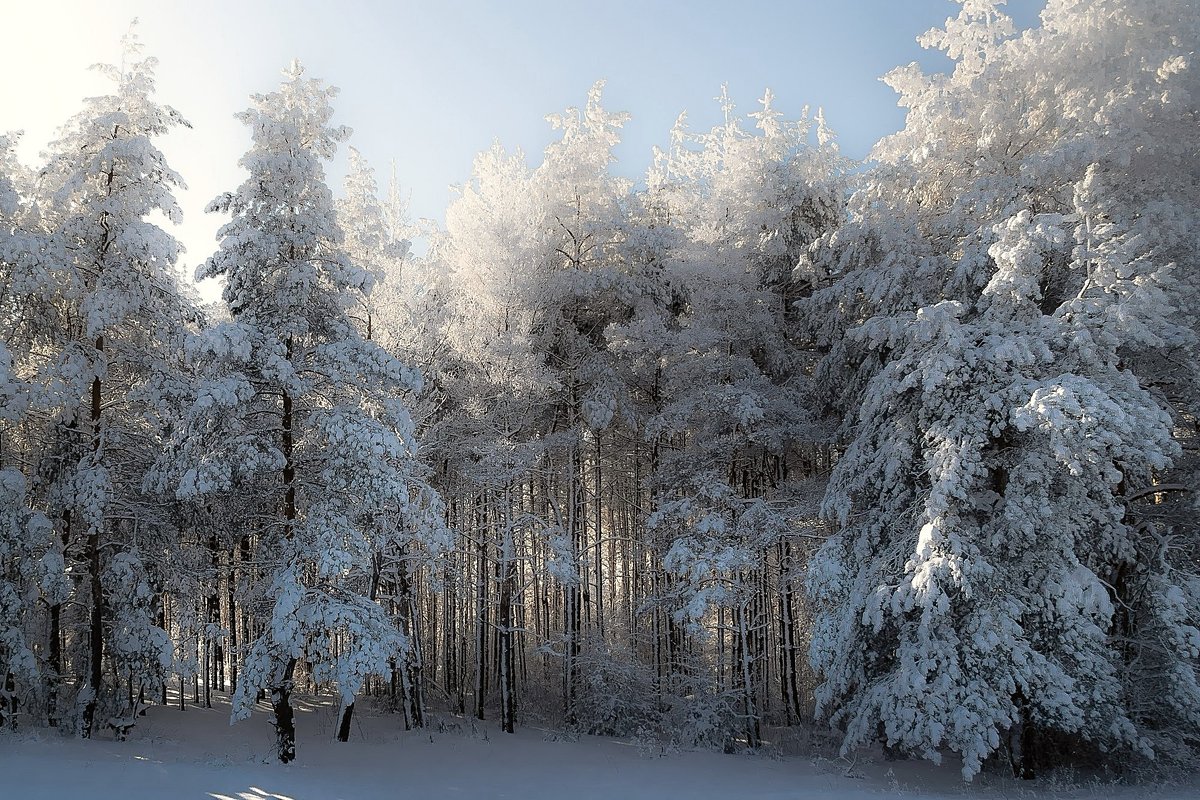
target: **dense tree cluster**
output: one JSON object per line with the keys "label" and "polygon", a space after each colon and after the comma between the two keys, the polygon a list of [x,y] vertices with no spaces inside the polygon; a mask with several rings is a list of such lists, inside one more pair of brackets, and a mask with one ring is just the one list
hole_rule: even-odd
{"label": "dense tree cluster", "polygon": [[[223,304],[204,308],[182,286],[172,190],[183,184],[153,142],[184,119],[153,98],[153,66],[131,37],[111,94],[87,102],[33,172],[15,160],[12,135],[0,144],[0,716],[88,736],[106,727],[123,736],[145,702],[211,703],[212,691],[230,692],[238,718],[269,702],[284,762],[296,757],[292,691],[335,691],[343,702],[338,737],[348,738],[356,697],[372,694],[418,727],[431,708],[498,719],[504,731],[543,716],[588,733],[674,737],[686,746],[759,747],[771,728],[830,720],[851,749],[879,742],[891,753],[959,754],[968,780],[994,758],[1021,770],[1106,752],[1178,761],[1200,746],[1200,544],[1194,491],[1200,467],[1200,68],[1200,7],[1168,0],[1049,0],[1039,27],[1017,34],[996,1],[964,0],[959,15],[921,40],[955,61],[948,75],[904,67],[887,76],[909,117],[862,165],[844,159],[821,113],[785,120],[769,94],[745,117],[722,95],[723,123],[696,133],[681,118],[641,184],[614,176],[612,152],[627,117],[604,109],[600,82],[581,106],[547,118],[558,134],[536,166],[498,146],[479,155],[439,231],[413,227],[393,185],[382,199],[372,170],[355,151],[338,201],[324,169],[350,131],[332,124],[334,91],[293,63],[278,90],[252,98],[244,183],[209,206],[231,217],[196,276],[223,280]],[[430,241],[425,256],[409,252],[416,232]]]}

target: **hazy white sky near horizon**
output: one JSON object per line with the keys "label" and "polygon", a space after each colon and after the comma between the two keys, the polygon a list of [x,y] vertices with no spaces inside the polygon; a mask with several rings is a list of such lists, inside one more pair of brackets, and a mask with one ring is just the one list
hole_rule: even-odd
{"label": "hazy white sky near horizon", "polygon": [[[353,127],[352,144],[369,159],[383,186],[393,159],[401,185],[411,194],[413,216],[442,219],[453,185],[468,180],[474,155],[498,139],[508,149],[523,148],[532,163],[553,135],[543,116],[583,102],[593,81],[606,78],[605,107],[633,114],[617,152],[617,172],[636,178],[644,174],[653,144],[665,144],[674,119],[685,109],[694,130],[709,128],[721,114],[714,99],[725,82],[740,112],[751,112],[767,86],[785,115],[796,117],[805,105],[822,106],[847,155],[862,158],[878,138],[903,126],[903,112],[879,77],[894,67],[916,60],[931,71],[949,64],[942,55],[922,50],[913,39],[957,11],[949,0],[865,0],[766,2],[668,2],[664,0],[546,1],[542,0],[397,2],[281,0],[0,0],[0,17],[9,33],[0,61],[0,131],[25,130],[20,155],[30,165],[84,97],[108,91],[104,81],[86,68],[93,63],[119,61],[119,40],[135,16],[146,54],[159,58],[158,97],[181,111],[194,128],[172,134],[161,146],[190,187],[179,196],[186,220],[176,233],[186,247],[186,274],[212,251],[221,218],[202,212],[209,200],[241,183],[237,161],[250,143],[247,130],[231,116],[248,105],[248,95],[278,86],[281,68],[298,56],[311,74],[341,88],[334,121]],[[1022,28],[1035,22],[1041,0],[1009,0],[1008,11]],[[328,176],[337,191],[345,161],[344,150]]]}

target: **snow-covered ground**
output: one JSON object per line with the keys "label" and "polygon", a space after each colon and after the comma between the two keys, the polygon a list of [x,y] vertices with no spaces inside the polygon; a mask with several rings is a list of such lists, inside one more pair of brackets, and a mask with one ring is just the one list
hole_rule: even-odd
{"label": "snow-covered ground", "polygon": [[887,797],[1094,798],[1193,798],[1200,796],[1200,785],[1132,787],[1060,779],[1033,783],[1003,780],[984,774],[969,786],[962,784],[953,764],[939,769],[923,762],[888,762],[863,757],[853,763],[814,757],[771,757],[700,752],[672,752],[642,744],[597,737],[570,738],[532,727],[506,736],[493,725],[442,715],[428,731],[403,732],[398,717],[360,713],[349,744],[333,741],[335,708],[323,699],[298,702],[298,761],[286,767],[272,761],[272,731],[264,711],[230,728],[227,702],[222,697],[215,709],[152,707],[125,743],[105,736],[89,741],[65,739],[51,733],[28,731],[0,735],[0,798],[94,800],[213,798],[220,800],[333,800],[487,798],[602,800],[768,800],[823,798],[838,800]]}

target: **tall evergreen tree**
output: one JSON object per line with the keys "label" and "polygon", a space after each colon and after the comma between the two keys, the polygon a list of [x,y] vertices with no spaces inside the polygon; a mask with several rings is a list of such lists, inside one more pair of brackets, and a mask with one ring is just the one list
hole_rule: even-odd
{"label": "tall evergreen tree", "polygon": [[237,191],[220,196],[209,209],[234,216],[221,230],[219,251],[198,270],[198,277],[222,277],[232,320],[202,333],[189,347],[202,379],[177,435],[178,497],[187,498],[236,487],[256,493],[250,506],[264,516],[256,533],[256,556],[267,581],[257,591],[271,609],[261,635],[250,646],[235,698],[235,717],[248,717],[259,689],[271,692],[281,762],[295,758],[294,716],[290,700],[297,663],[303,658],[316,680],[334,681],[348,707],[368,675],[387,673],[390,662],[411,645],[379,603],[377,557],[407,538],[436,537],[441,525],[440,501],[419,476],[413,425],[401,393],[420,388],[421,378],[366,337],[359,311],[374,279],[369,269],[348,259],[323,168],[350,131],[329,125],[335,89],[305,75],[294,61],[278,91],[253,97],[253,106],[238,117],[252,129],[253,145],[240,162],[250,175]]}
{"label": "tall evergreen tree", "polygon": [[[832,476],[825,508],[842,530],[823,547],[810,569],[810,588],[820,607],[811,655],[824,680],[817,693],[818,709],[845,727],[847,748],[875,740],[937,760],[941,747],[962,753],[968,780],[1003,745],[1019,771],[1056,760],[1055,742],[1086,741],[1103,750],[1156,755],[1198,720],[1196,583],[1178,570],[1161,527],[1139,508],[1179,452],[1166,399],[1154,386],[1157,361],[1195,341],[1182,305],[1195,288],[1196,161],[1194,70],[1184,66],[1199,32],[1197,10],[1152,0],[1048,4],[1040,27],[1017,38],[997,3],[969,0],[955,19],[921,39],[957,60],[952,75],[927,77],[911,66],[888,76],[910,112],[906,128],[876,148],[879,165],[855,196],[856,221],[825,240],[819,259],[831,284],[814,295],[846,340],[831,347],[826,376],[850,366],[849,377],[834,381],[833,402],[845,404],[847,447]],[[1151,686],[1159,697],[1153,708],[1139,697]]]}
{"label": "tall evergreen tree", "polygon": [[18,288],[28,312],[23,319],[37,355],[24,365],[44,406],[55,418],[48,434],[60,462],[43,464],[43,501],[60,522],[73,574],[87,576],[76,592],[77,605],[87,610],[86,682],[79,694],[81,735],[90,736],[96,727],[99,707],[118,715],[124,704],[104,680],[106,656],[112,660],[115,674],[132,680],[160,681],[172,649],[165,633],[153,623],[147,611],[152,596],[145,578],[168,546],[169,525],[161,525],[141,493],[143,474],[155,455],[154,437],[159,434],[154,376],[171,369],[188,311],[179,296],[174,268],[181,249],[177,241],[152,219],[156,212],[177,223],[181,215],[171,191],[183,184],[153,140],[185,122],[176,111],[153,100],[155,59],[139,57],[140,47],[132,30],[125,39],[122,65],[97,68],[116,85],[114,93],[89,99],[52,145],[38,188],[45,235]]}

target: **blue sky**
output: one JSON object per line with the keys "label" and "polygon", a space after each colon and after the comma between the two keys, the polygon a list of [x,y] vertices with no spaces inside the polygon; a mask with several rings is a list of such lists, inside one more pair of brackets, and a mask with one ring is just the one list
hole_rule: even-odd
{"label": "blue sky", "polygon": [[[879,77],[895,66],[917,60],[930,71],[948,67],[945,57],[921,49],[913,39],[957,11],[950,0],[845,0],[830,2],[667,2],[663,0],[580,2],[531,0],[394,2],[316,2],[312,0],[72,0],[4,0],[11,41],[0,53],[0,130],[26,129],[23,157],[30,161],[84,96],[105,88],[85,70],[90,63],[117,60],[119,38],[135,15],[148,53],[159,57],[159,98],[179,109],[195,127],[172,136],[163,148],[191,187],[181,198],[186,220],[180,232],[192,265],[210,253],[219,219],[201,212],[208,200],[240,182],[236,161],[248,144],[248,134],[231,116],[248,105],[247,95],[277,86],[280,68],[298,56],[312,74],[341,88],[336,120],[355,129],[352,142],[385,177],[393,158],[415,216],[440,219],[451,194],[447,187],[468,179],[473,155],[496,141],[535,157],[553,136],[543,116],[583,102],[590,84],[604,77],[606,107],[632,113],[618,156],[617,172],[637,178],[644,174],[653,144],[664,144],[676,116],[685,109],[695,130],[714,125],[721,113],[714,99],[725,82],[740,112],[752,111],[767,86],[774,91],[779,109],[793,117],[806,105],[823,107],[848,156],[864,157],[877,139],[903,126],[903,112]],[[1034,24],[1041,1],[1010,0],[1007,9],[1021,28]]]}

